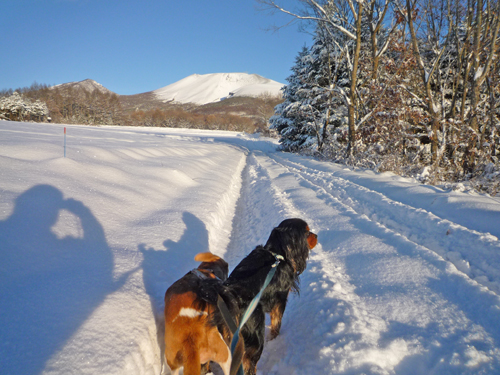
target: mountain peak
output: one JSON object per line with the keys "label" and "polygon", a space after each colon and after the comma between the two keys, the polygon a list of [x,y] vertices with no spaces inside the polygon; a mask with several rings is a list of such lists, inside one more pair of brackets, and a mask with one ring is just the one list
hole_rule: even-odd
{"label": "mountain peak", "polygon": [[95,90],[97,90],[102,93],[114,93],[108,89],[101,84],[91,79],[86,79],[81,81],[75,82],[71,82],[53,86],[55,88],[66,89],[70,88],[75,89],[82,89],[86,91],[91,92]]}
{"label": "mountain peak", "polygon": [[246,96],[255,97],[265,93],[270,93],[273,95],[281,95],[281,89],[284,85],[256,74],[240,73],[215,73],[201,75],[197,74],[193,74],[172,84],[153,91],[157,98],[165,102],[170,101],[181,103],[192,103],[200,105],[220,101],[230,97],[239,96]]}

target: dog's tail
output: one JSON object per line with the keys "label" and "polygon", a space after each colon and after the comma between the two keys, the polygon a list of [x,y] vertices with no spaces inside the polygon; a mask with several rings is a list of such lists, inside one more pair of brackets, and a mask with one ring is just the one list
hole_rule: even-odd
{"label": "dog's tail", "polygon": [[201,364],[200,361],[200,355],[198,347],[191,336],[192,335],[188,335],[185,340],[183,344],[184,348],[184,353],[186,357],[183,364],[184,366],[184,375],[200,375]]}

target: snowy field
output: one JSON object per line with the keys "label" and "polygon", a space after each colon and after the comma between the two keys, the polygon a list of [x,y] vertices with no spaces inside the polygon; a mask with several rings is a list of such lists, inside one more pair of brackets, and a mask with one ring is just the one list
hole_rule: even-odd
{"label": "snowy field", "polygon": [[208,250],[225,257],[231,268],[258,244],[264,243],[273,227],[286,217],[303,217],[319,237],[301,281],[301,294],[290,298],[279,338],[267,343],[258,366],[260,374],[440,374],[500,374],[500,198],[444,191],[389,174],[376,174],[275,151],[274,141],[238,133],[146,128],[67,126],[67,152],[63,158],[63,126],[59,125],[0,122],[0,373],[5,374],[160,374],[162,370],[162,313],[164,292],[170,284],[196,266],[194,254]]}

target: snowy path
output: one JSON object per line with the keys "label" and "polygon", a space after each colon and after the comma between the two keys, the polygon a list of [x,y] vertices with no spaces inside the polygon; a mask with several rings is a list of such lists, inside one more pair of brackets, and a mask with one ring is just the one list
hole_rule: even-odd
{"label": "snowy path", "polygon": [[[78,319],[64,321],[68,328],[52,338],[44,338],[36,327],[25,323],[35,316],[31,301],[3,302],[2,308],[22,310],[19,319],[0,314],[2,329],[2,353],[10,353],[12,358],[0,358],[0,364],[8,373],[85,374],[159,374],[161,369],[162,301],[166,287],[196,265],[192,259],[195,253],[208,249],[226,258],[232,268],[255,246],[265,242],[272,228],[286,217],[303,217],[319,237],[319,244],[312,253],[301,282],[301,295],[290,297],[280,336],[267,344],[258,367],[261,374],[500,374],[500,199],[446,192],[388,174],[356,171],[294,155],[274,152],[274,145],[268,141],[236,133],[165,129],[69,127],[71,151],[67,159],[61,158],[61,126],[0,122],[0,234],[15,251],[19,243],[59,249],[43,259],[28,251],[21,257],[6,257],[3,246],[0,252],[7,264],[1,271],[0,292],[13,294],[32,293],[21,288],[6,289],[11,279],[41,271],[74,282],[90,272],[85,267],[77,279],[66,273],[52,271],[58,266],[74,273],[73,261],[100,262],[106,266],[84,289],[93,298]],[[64,196],[63,202],[53,198],[59,215],[49,232],[37,237],[24,235],[23,227],[14,220],[19,210],[27,224],[38,227],[42,221],[21,205],[23,197],[43,200],[54,193]],[[81,259],[64,254],[73,246],[90,246],[86,219],[91,218],[103,234],[97,245],[100,253]],[[68,286],[59,287],[55,276],[40,285],[53,288],[61,298],[49,312],[75,313],[68,304],[81,301],[67,299]],[[48,349],[37,354],[31,353],[30,328],[32,337],[39,337]],[[66,202],[80,201],[89,211],[66,207]],[[43,183],[47,192],[36,197],[32,188]],[[57,325],[57,319],[43,316],[37,321]],[[24,269],[17,272],[9,262]]]}

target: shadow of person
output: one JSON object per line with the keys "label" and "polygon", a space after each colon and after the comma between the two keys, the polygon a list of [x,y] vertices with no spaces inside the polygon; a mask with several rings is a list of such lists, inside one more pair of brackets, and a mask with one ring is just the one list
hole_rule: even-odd
{"label": "shadow of person", "polygon": [[[62,192],[50,185],[36,185],[17,197],[12,215],[0,224],[0,353],[0,366],[3,374],[36,374],[43,370],[48,359],[61,348],[92,312],[104,299],[106,295],[120,288],[126,280],[128,273],[115,282],[113,278],[113,258],[102,227],[90,210],[79,201],[72,199],[63,199]],[[80,237],[68,236],[60,238],[52,231],[63,209],[75,216]]]}
{"label": "shadow of person", "polygon": [[164,329],[164,320],[163,313],[165,292],[170,285],[198,265],[194,260],[195,255],[201,252],[209,251],[208,231],[204,223],[194,215],[188,212],[183,212],[182,219],[186,227],[180,239],[176,242],[168,239],[163,242],[166,250],[156,250],[152,248],[146,249],[144,245],[139,245],[139,250],[143,255],[143,260],[142,264],[143,272],[143,279],[146,291],[149,296],[156,321],[157,329],[157,339],[162,354],[164,350],[164,343],[163,339]]}

